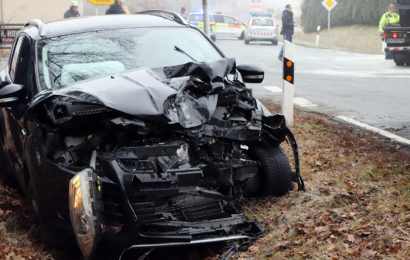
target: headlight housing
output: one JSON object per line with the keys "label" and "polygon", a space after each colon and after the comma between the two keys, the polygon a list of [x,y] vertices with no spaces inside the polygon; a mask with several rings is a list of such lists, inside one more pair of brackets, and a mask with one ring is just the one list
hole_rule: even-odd
{"label": "headlight housing", "polygon": [[71,223],[75,234],[78,245],[85,259],[91,258],[93,252],[101,236],[103,229],[101,211],[102,213],[101,190],[101,184],[98,178],[92,169],[88,168],[78,173],[70,180],[69,187],[69,206]]}

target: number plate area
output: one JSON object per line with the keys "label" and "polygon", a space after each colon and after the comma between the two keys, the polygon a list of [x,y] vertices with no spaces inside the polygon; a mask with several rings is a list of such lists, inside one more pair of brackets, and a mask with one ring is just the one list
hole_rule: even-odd
{"label": "number plate area", "polygon": [[387,43],[405,43],[405,39],[403,38],[388,38],[387,41]]}

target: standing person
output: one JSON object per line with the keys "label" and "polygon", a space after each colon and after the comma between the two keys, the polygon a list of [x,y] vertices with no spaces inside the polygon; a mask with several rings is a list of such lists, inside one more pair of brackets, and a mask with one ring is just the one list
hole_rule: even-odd
{"label": "standing person", "polygon": [[124,1],[125,0],[115,0],[114,4],[113,4],[106,10],[106,14],[108,15],[113,14],[126,14],[125,10],[123,9]]}
{"label": "standing person", "polygon": [[[381,18],[379,24],[379,32],[381,37],[384,42],[383,49],[387,46],[384,45],[387,43],[387,39],[383,38],[384,36],[384,26],[388,25],[389,26],[393,24],[398,24],[400,21],[400,16],[396,13],[395,12],[395,6],[394,4],[390,4],[388,10],[388,12],[384,13]],[[385,54],[385,59],[393,59],[394,57],[387,52]]]}
{"label": "standing person", "polygon": [[71,5],[69,9],[64,13],[64,18],[80,17],[81,16],[78,10],[78,2],[74,0],[71,3]]}
{"label": "standing person", "polygon": [[394,4],[390,4],[388,10],[388,12],[384,13],[381,18],[379,24],[379,28],[380,36],[384,37],[384,26],[386,25],[397,24],[400,22],[400,18],[399,14],[395,13],[395,6]]}
{"label": "standing person", "polygon": [[180,15],[180,16],[184,18],[185,19],[187,19],[188,18],[187,13],[187,9],[183,6],[182,8],[181,6]]}
{"label": "standing person", "polygon": [[[282,25],[281,34],[283,34],[283,39],[292,42],[292,37],[294,33],[294,27],[295,25],[293,17],[292,6],[289,4],[287,4],[282,14]],[[281,62],[283,58],[283,51],[284,47],[282,46],[281,50],[278,57],[278,58]]]}

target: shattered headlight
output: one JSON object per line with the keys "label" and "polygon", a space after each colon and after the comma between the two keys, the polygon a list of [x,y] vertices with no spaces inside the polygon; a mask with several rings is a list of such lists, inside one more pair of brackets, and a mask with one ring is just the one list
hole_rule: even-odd
{"label": "shattered headlight", "polygon": [[97,177],[91,168],[88,168],[78,173],[70,180],[69,187],[69,206],[71,223],[75,234],[78,245],[85,259],[91,258],[93,252],[99,240],[102,228],[101,219],[99,215],[101,208],[101,187]]}

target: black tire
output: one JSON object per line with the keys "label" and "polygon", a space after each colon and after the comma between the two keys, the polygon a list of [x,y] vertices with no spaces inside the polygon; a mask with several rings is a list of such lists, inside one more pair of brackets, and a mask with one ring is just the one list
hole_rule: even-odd
{"label": "black tire", "polygon": [[394,57],[394,61],[397,67],[398,66],[404,66],[406,62],[407,59],[403,58],[398,58]]}
{"label": "black tire", "polygon": [[239,40],[243,40],[244,38],[244,32],[242,32],[240,36],[238,38]]}
{"label": "black tire", "polygon": [[399,61],[395,61],[396,66],[404,66],[405,62],[400,61],[399,63]]}
{"label": "black tire", "polygon": [[1,152],[0,154],[0,163],[1,167],[0,174],[0,178],[2,179],[3,183],[13,188],[19,188],[17,181],[12,172],[12,170],[4,155]]}
{"label": "black tire", "polygon": [[278,41],[276,40],[272,40],[271,43],[272,41],[272,45],[278,45]]}
{"label": "black tire", "polygon": [[29,180],[27,196],[26,197],[29,208],[31,214],[39,225],[38,235],[38,239],[42,242],[56,248],[70,250],[72,251],[77,249],[77,245],[74,237],[68,234],[62,230],[54,228],[48,224],[48,221],[43,218],[40,212],[40,207],[37,195],[33,181],[31,179]]}
{"label": "black tire", "polygon": [[248,185],[245,189],[245,196],[257,196],[261,195],[274,196],[281,196],[287,193],[291,190],[293,190],[293,185],[291,173],[291,166],[284,150],[279,146],[273,147],[257,146],[253,151],[254,159],[258,160],[260,167],[258,173]]}
{"label": "black tire", "polygon": [[245,39],[244,41],[246,45],[249,45],[250,41]]}

